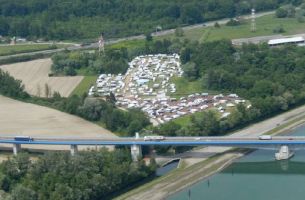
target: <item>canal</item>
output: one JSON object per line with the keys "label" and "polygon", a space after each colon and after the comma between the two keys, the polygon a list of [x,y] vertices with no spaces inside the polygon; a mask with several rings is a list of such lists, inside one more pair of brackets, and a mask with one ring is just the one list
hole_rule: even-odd
{"label": "canal", "polygon": [[[168,200],[228,200],[232,199],[237,200],[261,200],[274,199],[278,200],[299,199],[304,199],[305,191],[305,151],[301,150],[295,152],[295,156],[288,161],[274,161],[274,155],[275,151],[257,150],[241,158],[219,173],[188,188],[168,198]],[[292,135],[305,135],[305,126],[301,126],[291,131]]]}

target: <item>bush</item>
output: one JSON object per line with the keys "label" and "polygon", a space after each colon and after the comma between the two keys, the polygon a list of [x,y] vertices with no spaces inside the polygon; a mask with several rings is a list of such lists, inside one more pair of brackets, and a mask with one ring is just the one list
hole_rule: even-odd
{"label": "bush", "polygon": [[237,26],[241,24],[240,20],[235,19],[231,19],[225,24],[228,26]]}
{"label": "bush", "polygon": [[273,33],[284,33],[285,31],[285,30],[282,25],[278,26],[277,27],[273,29]]}
{"label": "bush", "polygon": [[279,8],[277,9],[275,14],[277,18],[286,18],[288,14],[287,10],[283,8]]}

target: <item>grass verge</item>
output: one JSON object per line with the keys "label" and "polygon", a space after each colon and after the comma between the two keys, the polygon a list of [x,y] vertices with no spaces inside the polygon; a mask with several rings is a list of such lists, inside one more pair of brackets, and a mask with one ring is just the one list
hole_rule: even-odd
{"label": "grass verge", "polygon": [[38,51],[54,49],[67,47],[71,45],[58,44],[54,45],[50,44],[18,44],[16,45],[10,45],[0,46],[0,56],[4,56],[17,54],[22,53],[34,52]]}
{"label": "grass verge", "polygon": [[97,76],[85,76],[78,86],[77,86],[71,94],[72,95],[78,95],[80,96],[84,94],[84,93],[88,93],[89,90],[92,85],[96,82],[97,78]]}

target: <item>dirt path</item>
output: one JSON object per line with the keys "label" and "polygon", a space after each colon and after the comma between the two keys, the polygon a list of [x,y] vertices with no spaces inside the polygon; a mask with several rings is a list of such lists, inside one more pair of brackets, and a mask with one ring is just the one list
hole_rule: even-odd
{"label": "dirt path", "polygon": [[62,77],[49,77],[48,75],[51,71],[51,67],[52,63],[51,59],[40,59],[31,61],[12,64],[0,66],[0,69],[9,72],[11,76],[22,81],[25,86],[25,90],[32,95],[37,96],[46,97],[45,88],[46,83],[50,88],[52,93],[55,91],[59,92],[63,97],[68,97],[75,88],[82,80],[84,76]]}
{"label": "dirt path", "polygon": [[[178,191],[212,174],[217,172],[219,168],[214,169],[212,173],[203,171],[201,169],[205,169],[210,167],[210,165],[218,165],[219,163],[223,163],[223,167],[230,163],[237,157],[242,155],[235,153],[226,154],[219,159],[217,159],[210,163],[206,165],[204,164],[200,165],[200,163],[214,156],[218,153],[222,153],[230,149],[226,147],[206,147],[174,156],[166,157],[169,159],[182,157],[182,161],[186,164],[186,169],[177,177],[174,176],[158,183],[149,188],[141,189],[141,187],[136,189],[130,192],[130,195],[122,196],[117,199],[128,199],[132,200],[149,199],[155,200],[166,199],[167,196],[174,193],[174,191]],[[242,130],[237,131],[231,135],[234,136],[257,136],[267,132],[279,126],[287,123],[292,122],[297,119],[305,116],[305,106],[302,106],[282,114],[261,122],[252,125]],[[295,126],[304,121],[303,119],[298,122],[283,129],[287,131],[287,128],[291,128]],[[198,165],[199,164],[200,168],[193,169],[194,166]],[[160,158],[164,160],[167,158]],[[137,192],[138,189],[141,192]]]}
{"label": "dirt path", "polygon": [[[117,137],[112,132],[97,125],[75,116],[52,109],[45,107],[27,103],[22,102],[11,99],[6,97],[0,96],[0,135],[10,135],[14,136],[19,135],[37,136],[56,137],[95,137],[108,138]],[[39,146],[35,146],[32,148],[42,148]],[[57,148],[62,149],[59,145]]]}

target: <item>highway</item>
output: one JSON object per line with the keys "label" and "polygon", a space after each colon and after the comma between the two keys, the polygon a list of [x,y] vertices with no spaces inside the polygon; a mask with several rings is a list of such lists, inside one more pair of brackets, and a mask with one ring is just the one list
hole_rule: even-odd
{"label": "highway", "polygon": [[93,145],[114,145],[125,146],[138,145],[142,146],[151,145],[161,146],[162,145],[185,146],[217,146],[234,147],[249,148],[272,149],[276,149],[282,145],[286,145],[292,147],[296,149],[305,148],[305,137],[296,137],[278,136],[274,137],[270,140],[262,140],[257,137],[232,137],[228,136],[220,137],[167,137],[163,140],[144,140],[144,138],[125,137],[108,139],[94,138],[42,138],[38,137],[31,140],[27,140],[23,141],[19,140],[16,140],[12,137],[0,136],[0,143],[5,144],[20,144],[43,145],[84,145],[88,146]]}

